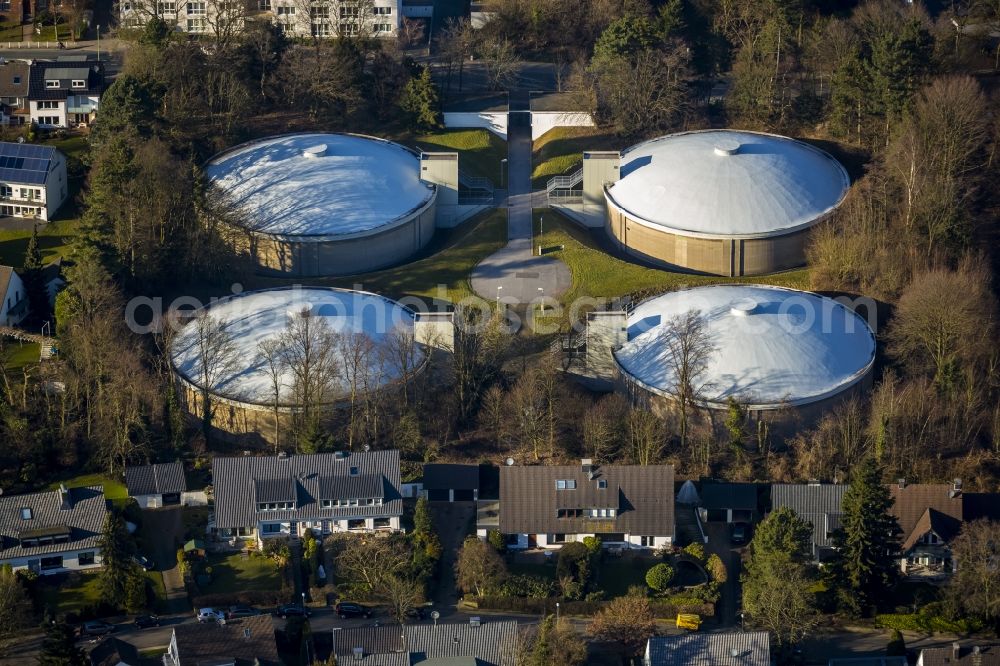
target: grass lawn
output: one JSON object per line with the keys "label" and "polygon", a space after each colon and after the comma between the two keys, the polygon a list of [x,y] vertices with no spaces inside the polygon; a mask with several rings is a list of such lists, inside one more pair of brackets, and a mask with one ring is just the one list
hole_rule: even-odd
{"label": "grass lawn", "polygon": [[587,150],[617,150],[622,148],[622,140],[612,134],[590,127],[557,127],[547,132],[533,143],[532,166],[532,188],[537,189],[544,188],[551,177],[572,172],[582,160],[582,151]]}
{"label": "grass lawn", "polygon": [[[565,305],[580,297],[611,298],[647,291],[663,291],[684,286],[696,286],[706,284],[744,282],[770,284],[805,289],[809,286],[808,269],[800,269],[767,276],[758,276],[742,278],[732,277],[702,276],[649,268],[618,259],[605,253],[598,245],[591,233],[604,233],[599,230],[589,232],[550,209],[536,209],[534,213],[536,241],[546,247],[564,244],[566,249],[549,254],[565,262],[572,272],[572,286],[560,299]],[[544,234],[539,242],[538,237],[541,216],[544,216]]]}
{"label": "grass lawn", "polygon": [[[80,220],[72,219],[45,223],[41,221],[38,226],[39,238],[39,245],[42,255],[43,263],[48,263],[60,256],[66,256],[69,251],[69,245],[73,237],[79,232]],[[19,267],[23,265],[25,251],[32,233],[30,228],[23,229],[0,229],[0,264]]]}
{"label": "grass lawn", "polygon": [[608,598],[626,595],[630,586],[636,585],[646,587],[645,574],[648,569],[663,560],[656,558],[613,558],[605,556],[599,567],[599,585]]}
{"label": "grass lawn", "polygon": [[22,26],[17,23],[4,23],[0,25],[0,42],[22,42],[23,33]]}
{"label": "grass lawn", "polygon": [[202,588],[203,594],[230,594],[253,590],[276,590],[281,588],[282,582],[279,569],[273,561],[263,556],[252,555],[244,559],[240,553],[228,555],[211,553],[208,557],[208,563],[211,568],[212,583]]}
{"label": "grass lawn", "polygon": [[60,575],[56,577],[56,581],[49,581],[47,577],[43,577],[39,589],[43,606],[52,610],[57,614],[63,614],[69,612],[78,612],[87,607],[96,607],[100,601],[99,575],[95,572],[82,572],[66,576]]}
{"label": "grass lawn", "polygon": [[89,151],[89,144],[85,135],[73,135],[63,138],[55,138],[44,140],[43,143],[55,147],[68,156],[80,159]]}
{"label": "grass lawn", "polygon": [[18,369],[26,366],[39,364],[40,358],[40,345],[37,343],[23,343],[13,340],[8,340],[8,356],[6,360],[6,369]]}
{"label": "grass lawn", "polygon": [[128,499],[127,489],[122,481],[114,480],[102,474],[86,474],[70,478],[55,481],[48,486],[49,490],[59,489],[60,484],[65,484],[67,488],[74,488],[98,485],[103,485],[106,499],[120,502]]}
{"label": "grass lawn", "polygon": [[[406,296],[416,296],[424,298],[442,298],[455,303],[472,294],[469,278],[471,270],[484,258],[506,244],[506,210],[491,210],[449,232],[427,249],[428,257],[395,268],[349,277],[310,279],[312,285],[352,288],[356,285],[362,289],[396,299]],[[272,278],[258,278],[253,282],[254,289],[285,285],[289,281]]]}
{"label": "grass lawn", "polygon": [[145,574],[152,592],[150,601],[152,609],[157,612],[163,612],[166,608],[166,593],[162,573],[158,571],[147,571]]}
{"label": "grass lawn", "polygon": [[514,561],[508,563],[508,570],[510,574],[535,576],[541,578],[555,580],[557,555],[551,558],[551,563],[518,562]]}
{"label": "grass lawn", "polygon": [[472,176],[487,177],[498,187],[501,183],[501,160],[507,158],[507,143],[486,129],[452,129],[430,134],[415,136],[410,143],[420,149],[428,151],[440,151],[459,152],[459,166],[462,171]]}

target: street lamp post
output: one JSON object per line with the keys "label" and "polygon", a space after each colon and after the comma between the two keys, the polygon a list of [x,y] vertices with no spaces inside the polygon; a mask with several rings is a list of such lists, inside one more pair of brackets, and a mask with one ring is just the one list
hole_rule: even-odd
{"label": "street lamp post", "polygon": [[556,601],[556,623],[557,627],[559,625],[560,617],[560,603]]}
{"label": "street lamp post", "polygon": [[500,284],[497,288],[496,301],[498,311],[499,310],[500,300],[500,292],[503,288],[504,287]]}
{"label": "street lamp post", "polygon": [[538,287],[538,291],[540,296],[540,313],[544,314],[544,294],[543,287]]}
{"label": "street lamp post", "polygon": [[99,63],[100,61],[100,31],[101,27],[99,23],[96,27],[97,33],[97,59]]}
{"label": "street lamp post", "polygon": [[506,167],[508,163],[508,159],[504,158],[500,160],[500,171],[501,189],[503,189],[505,185],[505,177]]}

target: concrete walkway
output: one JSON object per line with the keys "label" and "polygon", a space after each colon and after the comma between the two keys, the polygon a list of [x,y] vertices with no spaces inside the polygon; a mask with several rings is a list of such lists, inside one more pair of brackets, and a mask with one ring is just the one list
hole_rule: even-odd
{"label": "concrete walkway", "polygon": [[471,275],[471,286],[476,293],[487,299],[499,299],[510,305],[538,302],[541,295],[547,300],[558,296],[568,290],[572,283],[571,273],[565,264],[555,258],[534,256],[532,210],[531,173],[531,155],[532,151],[531,130],[526,97],[522,100],[512,91],[508,135],[508,245],[476,265]]}

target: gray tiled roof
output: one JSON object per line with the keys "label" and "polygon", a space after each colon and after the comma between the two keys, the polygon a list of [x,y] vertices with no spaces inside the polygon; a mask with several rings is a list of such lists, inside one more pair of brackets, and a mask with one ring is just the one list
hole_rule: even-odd
{"label": "gray tiled roof", "polygon": [[178,462],[126,467],[125,478],[129,496],[133,497],[145,495],[179,493],[186,492],[186,482],[182,463]]}
{"label": "gray tiled roof", "polygon": [[844,484],[774,484],[771,488],[771,502],[773,510],[783,506],[790,507],[799,517],[813,524],[813,533],[812,540],[815,548],[827,548],[833,544],[826,534],[839,528],[843,512],[842,507],[843,497],[848,486]]}
{"label": "gray tiled roof", "polygon": [[920,661],[923,666],[952,666],[956,665],[981,666],[1000,666],[1000,645],[992,645],[976,646],[966,645],[958,648],[958,655],[955,659],[954,646],[935,648],[926,648],[921,651]]}
{"label": "gray tiled roof", "polygon": [[[674,532],[674,471],[671,465],[626,466],[594,466],[594,479],[590,478],[581,465],[571,466],[506,466],[500,468],[500,505],[499,530],[505,534],[558,533],[623,533],[648,536],[672,536]],[[558,508],[603,508],[617,508],[616,518],[558,518]],[[573,489],[557,489],[556,480],[573,480],[577,486]],[[606,481],[606,488],[600,488],[599,481]]]}
{"label": "gray tiled roof", "polygon": [[[422,624],[402,626],[395,625],[349,628],[335,632],[335,651],[338,656],[349,657],[355,648],[363,648],[366,656],[360,663],[365,665],[388,666],[415,664],[473,656],[481,666],[514,666],[518,636],[516,621],[493,621],[485,617],[480,627],[467,624]],[[341,659],[350,664],[354,660]]]}
{"label": "gray tiled roof", "polygon": [[422,485],[425,490],[473,490],[479,488],[479,466],[463,464],[433,464],[424,464]]}
{"label": "gray tiled roof", "polygon": [[768,632],[734,632],[732,633],[702,633],[650,638],[647,645],[648,666],[770,666],[770,642]]}
{"label": "gray tiled roof", "polygon": [[176,639],[181,666],[201,666],[224,658],[239,666],[279,666],[281,662],[278,655],[271,615],[259,615],[226,621],[225,625],[213,622],[177,624],[173,630]]}
{"label": "gray tiled roof", "polygon": [[733,509],[756,510],[757,506],[757,485],[750,483],[726,483],[704,482],[700,494],[701,506],[707,509]]}
{"label": "gray tiled roof", "polygon": [[[102,486],[69,489],[70,509],[63,510],[59,490],[20,495],[0,496],[0,560],[62,552],[96,547],[107,515],[107,506]],[[19,535],[25,532],[64,526],[70,528],[70,542],[27,548],[20,547]],[[28,520],[22,519],[22,508],[30,508],[32,517]]]}
{"label": "gray tiled roof", "polygon": [[[332,453],[309,455],[254,457],[220,457],[213,460],[213,479],[217,527],[224,528],[253,526],[261,519],[279,521],[402,516],[400,485],[399,453],[395,450],[376,451],[347,453],[343,459]],[[346,499],[380,497],[384,500],[382,506],[365,506],[325,509],[320,507],[319,499]],[[255,505],[259,501],[296,501],[296,508],[291,510],[258,512]],[[351,475],[352,468],[357,469],[357,475]]]}

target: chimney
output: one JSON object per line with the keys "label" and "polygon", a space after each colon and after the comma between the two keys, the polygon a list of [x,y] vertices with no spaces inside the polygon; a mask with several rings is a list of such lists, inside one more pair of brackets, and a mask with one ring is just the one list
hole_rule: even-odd
{"label": "chimney", "polygon": [[808,486],[817,486],[821,485],[819,480],[817,479],[810,479],[806,482]]}
{"label": "chimney", "polygon": [[897,485],[899,489],[904,489],[906,486],[906,482],[905,478],[899,478],[897,481]]}
{"label": "chimney", "polygon": [[283,459],[288,457],[288,455],[286,451],[280,451],[278,454],[278,458],[279,458]]}
{"label": "chimney", "polygon": [[591,458],[586,458],[581,460],[581,467],[583,472],[588,475],[588,479],[593,479],[595,475],[593,462]]}
{"label": "chimney", "polygon": [[949,498],[955,498],[961,495],[962,489],[962,483],[961,479],[954,479],[952,488],[949,493]]}
{"label": "chimney", "polygon": [[60,484],[59,490],[60,502],[60,510],[67,511],[72,509],[73,504],[70,492],[64,484]]}
{"label": "chimney", "polygon": [[952,642],[952,658],[956,661],[960,659],[961,651],[961,645],[957,642]]}

